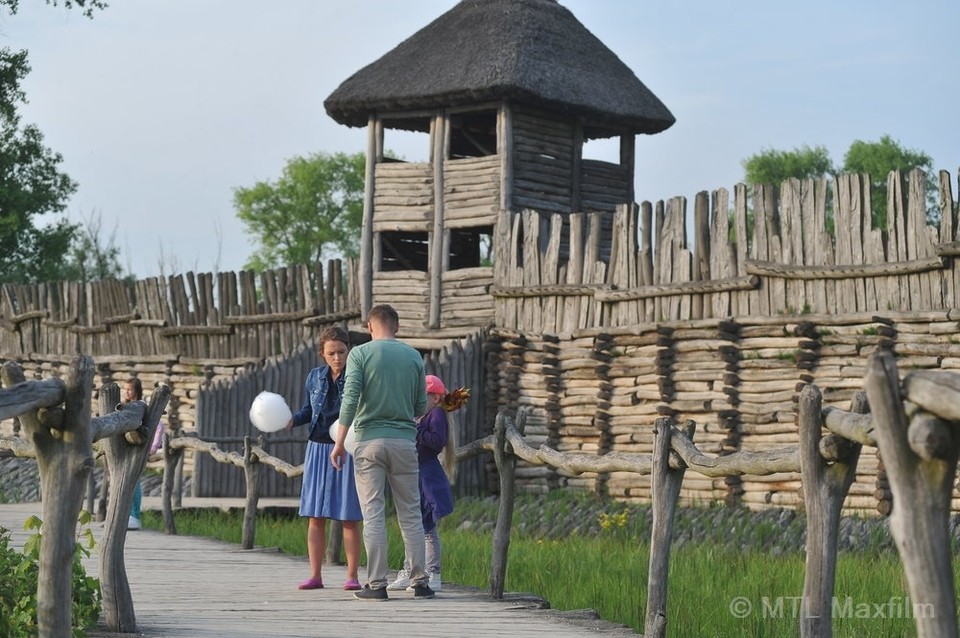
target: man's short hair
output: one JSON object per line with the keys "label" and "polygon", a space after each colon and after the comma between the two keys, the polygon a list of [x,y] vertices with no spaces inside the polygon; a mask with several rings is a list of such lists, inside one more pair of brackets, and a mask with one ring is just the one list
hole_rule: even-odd
{"label": "man's short hair", "polygon": [[389,327],[392,327],[395,332],[399,326],[399,316],[396,310],[390,304],[380,304],[373,307],[369,312],[367,322],[375,321]]}

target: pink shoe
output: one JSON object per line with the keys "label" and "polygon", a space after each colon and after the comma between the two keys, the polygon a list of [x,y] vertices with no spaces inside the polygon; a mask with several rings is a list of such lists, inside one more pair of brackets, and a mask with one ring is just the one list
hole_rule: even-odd
{"label": "pink shoe", "polygon": [[361,585],[357,579],[348,579],[344,584],[343,589],[347,591],[357,591],[362,589]]}
{"label": "pink shoe", "polygon": [[322,589],[324,586],[321,578],[312,578],[312,577],[303,581],[298,585],[298,589],[303,590]]}

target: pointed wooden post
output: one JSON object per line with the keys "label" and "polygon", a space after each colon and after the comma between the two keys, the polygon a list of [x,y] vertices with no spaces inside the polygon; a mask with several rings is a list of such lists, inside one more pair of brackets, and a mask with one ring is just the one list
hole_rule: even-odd
{"label": "pointed wooden post", "polygon": [[915,412],[908,426],[895,360],[892,353],[882,351],[870,356],[865,384],[875,424],[875,434],[887,471],[894,504],[890,519],[890,528],[903,562],[908,585],[910,610],[920,638],[956,637],[958,633],[956,597],[953,579],[951,541],[949,531],[950,501],[958,458],[956,429],[927,412]]}
{"label": "pointed wooden post", "polygon": [[644,635],[648,638],[662,638],[666,635],[669,556],[672,542],[672,528],[685,468],[681,463],[680,469],[670,469],[671,436],[683,436],[692,441],[695,424],[691,421],[687,422],[684,433],[674,429],[673,418],[661,417],[655,421],[652,474],[653,516],[649,562],[646,611]]}
{"label": "pointed wooden post", "polygon": [[[800,617],[801,636],[805,638],[830,638],[832,634],[832,605],[834,590],[840,519],[844,500],[855,477],[856,468],[862,445],[853,443],[844,447],[844,458],[829,465],[820,452],[821,445],[829,444],[835,435],[822,436],[822,394],[815,385],[807,385],[802,389],[799,400],[798,413],[800,463],[807,524],[805,577]],[[861,393],[855,398],[852,412],[866,412],[866,398]]]}

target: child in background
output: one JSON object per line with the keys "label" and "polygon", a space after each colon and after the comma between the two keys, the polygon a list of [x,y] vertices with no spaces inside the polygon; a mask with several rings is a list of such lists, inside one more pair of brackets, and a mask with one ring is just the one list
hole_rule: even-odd
{"label": "child in background", "polygon": [[[128,520],[128,530],[138,530],[142,528],[141,517],[142,491],[141,481],[137,480]],[[126,403],[143,399],[142,381],[136,377],[131,377],[125,383],[122,396],[122,402]],[[162,438],[164,430],[164,424],[162,420],[158,423],[148,454],[149,457],[156,453],[162,445]]]}
{"label": "child in background", "polygon": [[[426,375],[427,411],[418,421],[416,443],[418,453],[420,500],[425,538],[426,561],[425,567],[429,577],[429,587],[435,591],[441,591],[441,547],[438,524],[440,519],[453,511],[453,498],[451,484],[455,481],[456,463],[456,435],[450,413],[462,406],[469,394],[467,390],[461,389],[449,395],[442,381],[435,375]],[[409,564],[405,561],[404,567],[399,572],[396,580],[386,588],[392,591],[403,590],[411,586]]]}

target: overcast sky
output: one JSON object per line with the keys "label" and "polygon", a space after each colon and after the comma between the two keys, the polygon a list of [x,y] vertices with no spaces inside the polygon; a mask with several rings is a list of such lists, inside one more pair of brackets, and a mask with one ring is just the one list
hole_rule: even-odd
{"label": "overcast sky", "polygon": [[[107,234],[115,230],[124,266],[139,277],[182,271],[240,270],[254,247],[232,208],[232,189],[279,177],[288,158],[319,152],[357,152],[365,149],[365,130],[342,127],[325,114],[322,101],[344,80],[455,5],[455,0],[114,0],[92,19],[37,0],[22,0],[18,15],[0,17],[0,46],[28,50],[32,71],[23,84],[30,103],[20,109],[24,122],[38,125],[49,147],[63,155],[62,169],[80,184],[67,209],[74,222],[99,215]],[[637,137],[636,197],[651,201],[734,185],[743,177],[742,160],[762,150],[824,145],[838,165],[852,140],[876,141],[885,134],[932,157],[936,168],[950,170],[955,186],[960,149],[957,29],[960,25],[960,2],[945,0],[846,2],[821,0],[787,3],[765,0],[713,1],[560,0],[593,33],[618,55],[676,116],[676,124],[661,135]],[[386,145],[412,160],[421,153],[399,140]]]}

